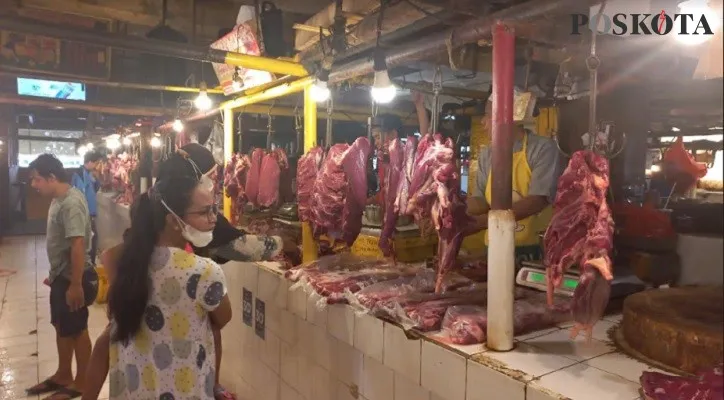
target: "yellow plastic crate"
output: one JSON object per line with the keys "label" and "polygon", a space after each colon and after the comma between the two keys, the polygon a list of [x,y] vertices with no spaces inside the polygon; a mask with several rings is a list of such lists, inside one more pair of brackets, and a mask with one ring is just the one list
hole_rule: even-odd
{"label": "yellow plastic crate", "polygon": [[102,264],[98,264],[95,269],[98,276],[98,290],[95,302],[99,304],[106,304],[107,300],[109,285],[105,269]]}
{"label": "yellow plastic crate", "polygon": [[[394,247],[397,260],[404,262],[420,262],[432,257],[435,255],[438,240],[436,235],[432,235],[428,238],[421,238],[418,231],[414,235],[401,235],[398,233],[394,240]],[[378,236],[361,234],[356,240],[351,249],[352,254],[373,258],[383,258],[384,256],[378,246],[379,240]]]}

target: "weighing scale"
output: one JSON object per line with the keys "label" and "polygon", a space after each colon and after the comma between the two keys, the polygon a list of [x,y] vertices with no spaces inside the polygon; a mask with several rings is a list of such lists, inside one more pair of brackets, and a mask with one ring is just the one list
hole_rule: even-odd
{"label": "weighing scale", "polygon": [[[516,284],[541,291],[546,291],[547,289],[545,269],[542,263],[538,261],[522,261],[522,266],[516,277]],[[638,278],[627,268],[616,268],[614,279],[611,282],[611,298],[625,297],[631,294],[644,290],[646,286],[645,283]],[[570,269],[564,274],[562,283],[559,287],[555,289],[555,294],[572,297],[578,284],[580,274],[577,269]]]}

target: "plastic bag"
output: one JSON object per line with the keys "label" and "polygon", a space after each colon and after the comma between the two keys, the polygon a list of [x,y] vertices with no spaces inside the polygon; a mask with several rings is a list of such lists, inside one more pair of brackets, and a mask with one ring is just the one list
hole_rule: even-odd
{"label": "plastic bag", "polygon": [[665,164],[665,171],[668,178],[677,184],[676,193],[685,192],[695,184],[697,180],[705,176],[707,171],[706,165],[702,163],[697,163],[685,148],[683,143],[683,139],[680,135],[675,142],[667,149],[663,157]]}

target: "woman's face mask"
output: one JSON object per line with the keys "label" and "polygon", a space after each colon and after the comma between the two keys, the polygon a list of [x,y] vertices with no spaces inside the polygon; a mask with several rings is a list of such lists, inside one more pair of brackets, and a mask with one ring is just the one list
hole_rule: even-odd
{"label": "woman's face mask", "polygon": [[[186,222],[169,208],[163,200],[162,203],[167,210],[173,215],[182,228],[181,233],[183,238],[185,239],[195,247],[200,248],[206,247],[213,239],[213,229],[206,231],[202,231],[192,226]],[[195,212],[193,214],[198,214],[202,217],[210,218],[215,220],[216,213],[218,213],[218,207],[214,205],[207,210]]]}

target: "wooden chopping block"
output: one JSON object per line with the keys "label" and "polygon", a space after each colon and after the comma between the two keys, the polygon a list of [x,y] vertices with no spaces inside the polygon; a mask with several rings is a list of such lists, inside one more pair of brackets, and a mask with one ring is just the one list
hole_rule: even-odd
{"label": "wooden chopping block", "polygon": [[624,338],[630,347],[648,358],[685,372],[694,373],[721,362],[721,355],[724,351],[723,339],[724,335],[724,294],[721,287],[684,287],[661,290],[651,290],[629,296],[624,303],[622,326]]}
{"label": "wooden chopping block", "polygon": [[640,251],[635,251],[628,254],[628,262],[635,275],[644,282],[649,283],[657,287],[662,285],[675,283],[678,279],[681,271],[680,259],[676,253],[665,253],[659,254]]}

